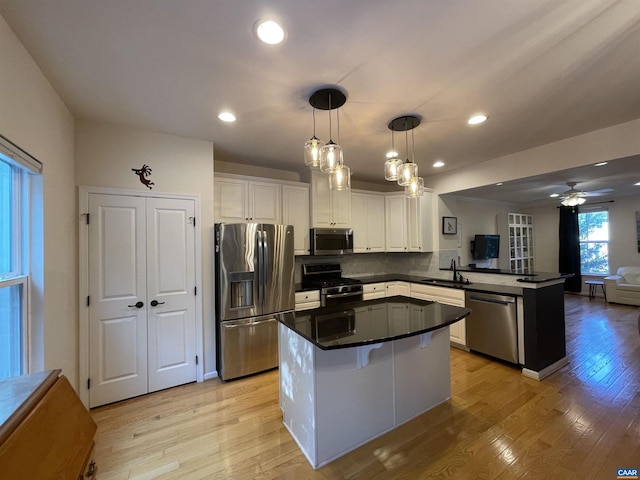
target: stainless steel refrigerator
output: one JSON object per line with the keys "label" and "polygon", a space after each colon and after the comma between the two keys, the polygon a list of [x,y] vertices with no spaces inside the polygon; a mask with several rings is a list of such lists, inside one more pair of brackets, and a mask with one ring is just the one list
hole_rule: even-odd
{"label": "stainless steel refrigerator", "polygon": [[233,379],[277,367],[278,363],[278,315],[292,315],[295,303],[294,282],[294,237],[292,225],[249,224],[215,224],[217,340],[217,369],[219,377],[223,380]]}

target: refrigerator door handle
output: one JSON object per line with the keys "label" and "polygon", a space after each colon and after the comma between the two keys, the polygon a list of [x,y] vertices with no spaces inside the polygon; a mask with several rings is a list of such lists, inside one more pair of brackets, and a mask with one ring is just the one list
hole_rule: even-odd
{"label": "refrigerator door handle", "polygon": [[277,321],[275,317],[271,316],[270,316],[259,319],[255,319],[250,323],[253,325],[259,324],[267,322],[275,322]]}
{"label": "refrigerator door handle", "polygon": [[260,224],[256,231],[256,250],[258,258],[257,272],[258,290],[258,298],[257,305],[259,314],[265,313],[263,310],[264,306],[264,283],[263,279],[264,271],[264,248],[262,239],[264,235]]}
{"label": "refrigerator door handle", "polygon": [[[262,271],[263,276],[262,279],[262,284],[263,292],[266,292],[266,288],[268,279],[268,266],[270,261],[268,240],[266,231],[264,228],[261,230],[262,236],[263,260],[262,264],[263,268]],[[264,311],[263,311],[263,313],[269,313]]]}

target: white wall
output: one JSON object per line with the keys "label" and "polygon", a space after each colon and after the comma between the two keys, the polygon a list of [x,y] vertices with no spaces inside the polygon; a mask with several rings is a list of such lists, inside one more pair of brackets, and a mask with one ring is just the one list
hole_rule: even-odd
{"label": "white wall", "polygon": [[638,251],[638,244],[636,226],[636,212],[640,211],[640,195],[627,197],[616,199],[614,203],[608,204],[610,227],[609,225],[610,237],[610,273],[615,274],[618,268],[624,266],[636,266],[640,267],[640,254]]}
{"label": "white wall", "polygon": [[592,164],[598,162],[617,159],[640,154],[640,136],[636,134],[640,129],[640,119],[632,121],[512,154],[425,178],[425,186],[432,188],[436,194],[450,193],[471,188],[552,172],[559,170]]}
{"label": "white wall", "polygon": [[202,304],[205,348],[204,353],[205,376],[215,371],[215,332],[213,296],[213,143],[101,123],[78,121],[76,127],[76,185],[108,187],[149,191],[131,169],[147,164],[152,170],[149,180],[154,181],[153,192],[196,195],[200,196],[201,218],[202,271],[203,283],[199,288]]}
{"label": "white wall", "polygon": [[559,237],[558,233],[559,229],[559,209],[554,205],[545,205],[547,206],[519,209],[524,213],[533,215],[534,237],[534,254],[535,270],[545,272],[559,272]]}
{"label": "white wall", "polygon": [[[35,371],[46,369],[61,368],[72,384],[77,387],[78,360],[76,196],[74,190],[74,119],[48,81],[0,15],[0,133],[44,163],[43,175],[36,183],[35,197],[39,200],[35,214],[36,230],[41,229],[41,235],[32,235],[34,258],[42,258],[41,265],[35,265],[32,277],[32,334],[31,369]],[[43,238],[47,240],[43,246],[40,241]]]}
{"label": "white wall", "polygon": [[[452,195],[441,195],[438,202],[439,218],[443,215],[455,216],[462,225],[462,248],[458,250],[461,265],[467,265],[471,260],[469,249],[469,243],[475,233],[496,233],[495,215],[499,213],[514,212],[531,214],[534,218],[534,248],[535,270],[545,272],[558,272],[558,264],[559,240],[558,236],[559,216],[557,205],[549,205],[537,207],[533,206],[524,207],[520,205],[459,197]],[[617,198],[613,203],[604,204],[609,211],[610,229],[610,244],[609,249],[610,273],[614,274],[620,266],[640,266],[640,254],[637,247],[636,212],[640,210],[640,195]],[[455,248],[453,238],[440,234],[440,248]]]}

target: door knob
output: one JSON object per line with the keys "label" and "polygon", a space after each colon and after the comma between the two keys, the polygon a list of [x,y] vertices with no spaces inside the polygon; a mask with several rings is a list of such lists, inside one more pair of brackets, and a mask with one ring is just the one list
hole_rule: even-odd
{"label": "door knob", "polygon": [[159,302],[156,300],[152,300],[150,303],[150,305],[154,307],[158,305],[165,304],[165,302]]}
{"label": "door knob", "polygon": [[135,307],[139,309],[143,307],[144,305],[145,304],[141,301],[138,301],[136,304],[132,305],[128,305],[128,307]]}

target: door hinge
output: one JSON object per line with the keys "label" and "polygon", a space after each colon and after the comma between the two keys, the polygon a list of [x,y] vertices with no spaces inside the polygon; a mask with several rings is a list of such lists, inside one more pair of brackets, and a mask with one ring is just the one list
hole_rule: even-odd
{"label": "door hinge", "polygon": [[199,361],[197,354],[195,357],[195,364],[198,365]]}
{"label": "door hinge", "polygon": [[87,389],[89,390],[91,385],[91,381],[89,377],[87,380]]}
{"label": "door hinge", "polygon": [[86,302],[86,306],[89,307],[90,305],[90,296],[87,296]]}
{"label": "door hinge", "polygon": [[84,213],[80,215],[84,217],[85,217],[86,224],[89,225],[90,221],[90,214],[88,213]]}
{"label": "door hinge", "polygon": [[196,223],[196,217],[189,217],[190,224],[191,222],[193,226],[195,229]]}
{"label": "door hinge", "polygon": [[197,296],[197,286],[195,286],[194,289],[194,295]]}

